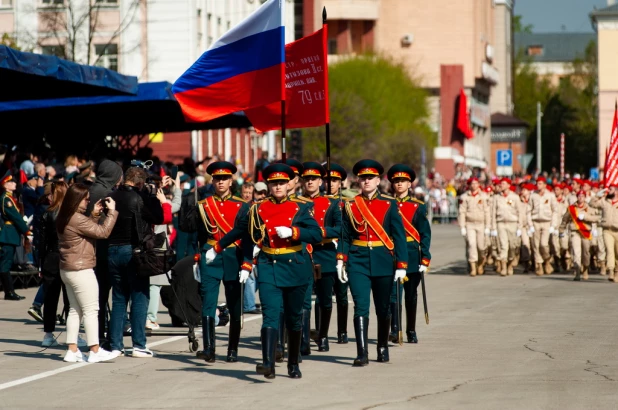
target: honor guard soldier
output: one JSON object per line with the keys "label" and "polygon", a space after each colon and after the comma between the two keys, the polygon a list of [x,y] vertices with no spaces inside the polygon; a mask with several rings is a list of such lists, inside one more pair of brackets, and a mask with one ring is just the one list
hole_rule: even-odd
{"label": "honor guard soldier", "polygon": [[396,298],[396,286],[402,287],[405,292],[406,322],[406,334],[408,343],[418,343],[415,327],[416,323],[418,294],[417,290],[423,273],[427,271],[431,258],[429,250],[431,241],[431,227],[427,217],[427,208],[423,201],[410,197],[410,188],[416,177],[415,172],[408,166],[401,164],[396,164],[390,168],[387,174],[388,178],[391,183],[393,193],[398,205],[406,235],[408,259],[407,276],[408,280],[403,285],[397,284],[393,287],[390,306],[392,315],[390,340],[394,343],[398,341],[399,323],[399,317],[401,313],[401,307]]}
{"label": "honor guard soldier", "polygon": [[[347,328],[348,316],[348,294],[349,284],[340,281],[338,277],[334,277],[333,279],[337,310],[337,335],[339,344],[348,344]],[[340,209],[343,214],[345,203],[348,199],[341,195],[342,184],[347,178],[347,172],[341,165],[331,162],[330,167],[330,175],[326,179],[326,183],[330,182],[330,196],[335,199],[339,200]],[[316,298],[316,303],[321,305],[319,293]],[[316,328],[320,328],[317,320],[316,322]],[[331,301],[332,299],[332,291],[331,293]]]}
{"label": "honor guard soldier", "polygon": [[553,268],[551,262],[551,256],[549,248],[549,243],[550,235],[554,234],[560,222],[558,218],[558,209],[555,195],[546,188],[547,185],[544,177],[537,178],[537,191],[532,194],[530,198],[530,205],[527,218],[529,227],[529,231],[532,235],[532,250],[534,254],[535,265],[535,274],[540,275],[553,273]]}
{"label": "honor guard soldier", "polygon": [[487,195],[481,191],[479,182],[477,178],[472,178],[469,180],[470,190],[462,195],[460,199],[459,212],[458,218],[462,236],[466,238],[469,267],[470,276],[482,275],[484,271],[485,255],[487,247],[486,238],[490,232],[490,216],[489,199]]}
{"label": "honor guard soldier", "polygon": [[494,195],[492,203],[491,216],[492,225],[491,232],[491,236],[498,238],[499,254],[496,263],[499,272],[501,276],[513,275],[514,271],[514,267],[518,260],[517,256],[519,245],[519,239],[522,233],[521,228],[522,223],[521,219],[520,204],[520,199],[511,189],[511,180],[507,178],[502,178],[500,185],[501,185],[499,194]]}
{"label": "honor guard soldier", "polygon": [[[381,164],[373,160],[365,159],[354,164],[353,172],[358,177],[361,191],[355,198],[346,204],[346,213],[343,224],[343,240],[341,251],[338,255],[337,271],[339,279],[343,282],[349,280],[354,303],[354,325],[357,347],[357,355],[353,366],[366,366],[368,362],[368,334],[370,297],[372,293],[378,322],[377,341],[377,362],[389,362],[388,342],[390,327],[389,301],[394,281],[401,280],[406,277],[408,261],[405,231],[395,198],[379,194],[378,187],[384,170]],[[347,270],[343,265],[347,261]]]}
{"label": "honor guard soldier", "polygon": [[[325,196],[320,194],[320,189],[327,171],[317,162],[306,162],[302,164],[304,168],[302,175],[303,181],[303,194],[313,201],[313,216],[321,229],[323,238],[320,243],[313,245],[312,259],[314,264],[314,279],[316,287],[316,311],[319,311],[319,324],[316,342],[319,351],[329,351],[328,332],[332,311],[332,296],[334,284],[336,280],[337,250],[336,240],[341,236],[342,213],[339,200]],[[304,313],[303,319],[308,314]]]}
{"label": "honor guard soldier", "polygon": [[591,207],[601,210],[602,214],[601,223],[603,230],[603,234],[607,255],[607,268],[609,271],[609,281],[618,282],[618,275],[616,261],[618,254],[618,198],[616,194],[618,191],[618,185],[612,184],[608,188],[600,190],[590,202]]}
{"label": "honor guard soldier", "polygon": [[[285,323],[288,330],[288,375],[293,378],[302,377],[299,367],[303,301],[313,273],[312,267],[308,260],[305,244],[319,243],[323,239],[322,231],[310,212],[310,208],[288,199],[288,182],[296,177],[294,171],[286,164],[276,163],[270,165],[262,172],[269,188],[270,196],[262,202],[252,205],[248,214],[239,219],[233,230],[221,239],[206,255],[207,262],[236,240],[248,235],[244,240],[251,241],[262,248],[256,259],[258,285],[262,304],[263,320],[261,335],[263,364],[257,364],[256,371],[269,379],[275,378],[275,358],[281,307],[283,305]],[[242,277],[248,276],[251,269],[247,262],[253,259],[252,246],[243,247],[245,262],[242,266]]]}
{"label": "honor guard soldier", "polygon": [[[236,362],[241,328],[241,284],[245,282],[248,277],[239,274],[240,268],[243,261],[243,256],[239,242],[234,242],[227,245],[214,259],[211,263],[206,264],[206,258],[200,258],[201,293],[203,298],[202,319],[204,346],[204,350],[196,353],[197,357],[211,363],[215,361],[215,317],[220,286],[223,280],[227,305],[230,312],[229,335],[227,357],[227,362]],[[237,169],[233,164],[225,161],[220,161],[209,164],[206,171],[212,178],[214,193],[207,193],[205,199],[199,201],[198,206],[202,221],[199,232],[199,241],[201,253],[205,254],[226,234],[232,230],[237,220],[248,213],[249,207],[241,198],[232,196],[230,189]],[[246,266],[251,272],[251,264]],[[251,242],[248,246],[253,247]]]}
{"label": "honor guard soldier", "polygon": [[5,300],[23,300],[25,297],[19,295],[14,292],[13,283],[10,273],[14,258],[15,248],[21,245],[22,241],[21,236],[26,234],[29,229],[23,218],[15,201],[13,195],[16,188],[16,184],[9,170],[0,181],[3,190],[1,198],[1,203],[2,207],[0,225],[0,277],[5,295]]}
{"label": "honor guard soldier", "polygon": [[575,281],[580,281],[582,275],[584,280],[588,280],[588,273],[590,261],[590,249],[592,241],[592,223],[596,222],[601,219],[595,209],[590,208],[586,202],[587,196],[585,191],[581,190],[577,194],[577,202],[569,206],[568,211],[562,219],[560,227],[560,232],[564,232],[568,227],[570,230],[571,241],[573,253],[573,262],[575,269]]}

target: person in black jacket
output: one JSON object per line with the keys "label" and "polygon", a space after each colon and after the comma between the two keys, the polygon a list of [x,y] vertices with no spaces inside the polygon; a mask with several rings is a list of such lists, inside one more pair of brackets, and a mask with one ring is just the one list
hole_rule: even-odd
{"label": "person in black jacket", "polygon": [[45,335],[42,344],[43,347],[49,347],[58,345],[56,338],[53,334],[55,330],[57,309],[61,288],[63,291],[64,310],[68,311],[69,307],[69,303],[64,285],[60,277],[59,263],[60,259],[59,254],[59,246],[58,235],[56,229],[56,219],[58,212],[68,188],[67,184],[63,182],[51,183],[50,205],[42,215],[39,227],[39,266],[43,279],[45,287],[44,311],[43,318]]}
{"label": "person in black jacket", "polygon": [[[143,168],[131,167],[125,172],[124,183],[110,196],[117,203],[118,219],[108,239],[109,243],[108,253],[109,276],[112,287],[112,307],[110,323],[109,339],[113,354],[117,356],[123,354],[123,334],[128,301],[131,301],[130,321],[133,346],[133,357],[152,357],[152,353],[146,346],[146,336],[145,329],[149,299],[149,278],[138,277],[133,259],[133,250],[139,246],[139,236],[143,237],[153,230],[153,225],[159,225],[163,223],[162,201],[157,196],[157,190],[152,186],[146,185],[147,173]],[[161,192],[160,196],[165,202],[165,197]],[[138,234],[137,229],[142,231]]]}
{"label": "person in black jacket", "polygon": [[[111,351],[106,334],[105,336],[107,321],[107,304],[111,287],[109,279],[108,258],[108,239],[97,240],[95,273],[99,287],[99,309],[98,313],[99,327],[99,338],[104,348]],[[99,201],[110,195],[121,183],[123,179],[123,175],[122,168],[115,162],[105,159],[98,166],[97,171],[96,180],[89,190],[90,194],[90,201],[86,211],[86,216],[90,216],[95,204]],[[103,223],[105,219],[105,213],[103,213],[98,223]]]}

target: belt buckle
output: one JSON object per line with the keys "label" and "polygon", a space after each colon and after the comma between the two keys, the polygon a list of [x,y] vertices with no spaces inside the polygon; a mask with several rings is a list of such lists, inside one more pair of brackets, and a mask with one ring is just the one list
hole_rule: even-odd
{"label": "belt buckle", "polygon": [[274,253],[277,255],[281,254],[280,253],[280,248],[276,248]]}

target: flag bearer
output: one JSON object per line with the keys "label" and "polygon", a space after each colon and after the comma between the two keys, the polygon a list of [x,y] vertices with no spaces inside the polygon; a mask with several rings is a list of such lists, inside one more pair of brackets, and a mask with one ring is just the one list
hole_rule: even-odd
{"label": "flag bearer", "polygon": [[594,208],[600,209],[602,213],[601,224],[603,228],[603,235],[606,248],[607,258],[607,268],[609,272],[609,281],[618,282],[618,275],[616,261],[618,254],[618,198],[616,194],[618,188],[618,184],[611,184],[609,188],[600,190],[590,202],[590,206]]}

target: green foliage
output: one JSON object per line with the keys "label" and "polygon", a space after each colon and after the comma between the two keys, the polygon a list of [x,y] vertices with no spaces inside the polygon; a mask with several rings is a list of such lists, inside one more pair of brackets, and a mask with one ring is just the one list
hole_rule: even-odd
{"label": "green foliage", "polygon": [[15,39],[7,33],[4,33],[0,39],[0,44],[4,45],[10,48],[12,48],[16,50],[21,50],[21,49],[17,44]]}
{"label": "green foliage", "polygon": [[[332,160],[348,168],[361,158],[373,158],[388,166],[397,162],[418,164],[422,145],[430,152],[435,142],[435,138],[426,121],[429,115],[426,92],[420,88],[403,65],[381,56],[363,56],[347,59],[329,67],[331,154]],[[304,160],[324,159],[326,150],[324,127],[304,130]]]}
{"label": "green foliage", "polygon": [[[597,53],[596,42],[592,41],[586,48],[584,55],[576,58],[570,65],[570,74],[561,78],[558,84],[551,84],[548,78],[541,77],[534,69],[530,61],[525,58],[522,53],[518,53],[515,62],[515,115],[530,124],[530,133],[527,146],[527,152],[536,153],[536,103],[540,102],[543,113],[541,129],[542,141],[542,162],[544,170],[559,166],[559,148],[560,134],[564,133],[566,137],[565,166],[570,171],[587,173],[590,168],[597,165],[598,106],[597,93]],[[533,168],[536,161],[532,161]]]}
{"label": "green foliage", "polygon": [[520,15],[515,15],[513,18],[513,32],[516,33],[526,33],[528,34],[532,33],[533,27],[534,26],[530,24],[524,26],[522,22],[522,16]]}

